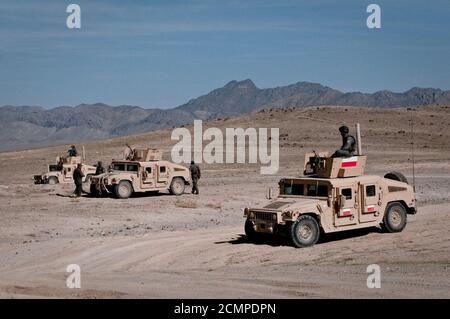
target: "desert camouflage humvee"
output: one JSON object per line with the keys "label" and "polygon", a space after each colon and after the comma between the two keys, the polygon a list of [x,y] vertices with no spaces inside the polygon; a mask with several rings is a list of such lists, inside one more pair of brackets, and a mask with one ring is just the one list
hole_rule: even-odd
{"label": "desert camouflage humvee", "polygon": [[280,233],[289,237],[295,247],[304,247],[314,245],[318,240],[321,233],[329,233],[368,227],[381,226],[386,232],[400,232],[406,227],[407,215],[417,213],[416,202],[413,187],[407,184],[407,180],[401,173],[395,172],[388,173],[383,177],[378,176],[364,175],[366,156],[359,155],[348,158],[331,158],[328,153],[324,152],[319,154],[311,153],[305,155],[304,177],[284,178],[279,181],[279,196],[262,207],[248,207],[244,209],[245,225],[245,233],[250,240],[256,239],[259,233]]}
{"label": "desert camouflage humvee", "polygon": [[89,165],[83,164],[83,156],[61,156],[56,158],[56,163],[48,165],[48,171],[40,175],[35,175],[34,180],[35,184],[48,184],[69,183],[73,183],[73,172],[79,163],[82,164],[82,171],[84,175],[83,182],[89,182],[91,177],[96,173],[96,167]]}
{"label": "desert camouflage humvee", "polygon": [[91,193],[96,196],[109,193],[113,194],[118,198],[125,199],[130,197],[133,193],[142,192],[154,192],[167,190],[174,195],[180,195],[184,193],[185,186],[190,184],[191,179],[189,169],[181,165],[162,160],[162,152],[158,150],[146,148],[130,148],[131,152],[125,156],[125,160],[113,160],[107,173],[95,176],[91,180],[91,185],[90,189]]}

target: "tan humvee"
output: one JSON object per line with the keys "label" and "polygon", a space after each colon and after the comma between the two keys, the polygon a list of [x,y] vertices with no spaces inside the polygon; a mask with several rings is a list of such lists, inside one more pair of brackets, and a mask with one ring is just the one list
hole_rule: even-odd
{"label": "tan humvee", "polygon": [[91,177],[95,175],[96,167],[89,165],[84,164],[83,157],[81,156],[77,156],[73,157],[69,156],[61,156],[56,158],[55,164],[48,165],[48,169],[46,173],[39,175],[34,175],[34,180],[35,184],[48,184],[69,183],[73,183],[73,172],[78,164],[82,164],[82,171],[84,175],[83,182],[89,182]]}
{"label": "tan humvee", "polygon": [[[279,196],[262,207],[248,207],[244,209],[245,225],[245,231],[248,239],[256,239],[259,233],[283,234],[289,237],[295,247],[304,247],[314,245],[318,240],[321,233],[330,233],[348,230],[379,226],[388,232],[400,232],[406,227],[407,215],[417,213],[416,202],[413,187],[407,184],[407,180],[401,173],[395,172],[388,173],[383,177],[378,176],[364,175],[366,156],[358,155],[348,158],[330,158],[327,152],[306,154],[305,158],[304,177],[283,178],[279,182]],[[269,199],[272,193],[269,189]]]}
{"label": "tan humvee", "polygon": [[180,195],[184,193],[185,186],[190,184],[191,179],[189,169],[181,165],[162,160],[162,152],[159,150],[145,148],[130,149],[123,160],[113,160],[107,173],[95,176],[91,180],[91,185],[90,190],[93,195],[113,194],[118,198],[125,199],[130,197],[133,193],[144,192],[154,192],[167,190],[174,195]]}

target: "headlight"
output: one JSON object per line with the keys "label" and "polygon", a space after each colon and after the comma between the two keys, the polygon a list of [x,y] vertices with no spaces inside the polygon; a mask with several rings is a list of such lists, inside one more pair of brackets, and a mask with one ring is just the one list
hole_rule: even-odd
{"label": "headlight", "polygon": [[255,217],[255,213],[254,212],[250,212],[249,214],[249,218],[254,218]]}
{"label": "headlight", "polygon": [[292,211],[286,211],[282,213],[282,216],[285,217],[292,217],[292,213],[293,215]]}
{"label": "headlight", "polygon": [[273,213],[275,214],[272,214],[272,218],[275,222],[277,219],[277,213]]}

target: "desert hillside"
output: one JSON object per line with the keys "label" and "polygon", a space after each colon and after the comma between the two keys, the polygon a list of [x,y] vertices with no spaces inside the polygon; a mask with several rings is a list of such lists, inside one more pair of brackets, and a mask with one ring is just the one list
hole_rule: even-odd
{"label": "desert hillside", "polygon": [[219,117],[240,116],[269,107],[284,108],[323,105],[342,105],[392,108],[425,105],[447,105],[450,101],[450,91],[432,88],[413,88],[401,93],[384,90],[372,93],[350,92],[342,92],[318,83],[303,82],[272,88],[259,88],[249,79],[241,81],[231,81],[225,85],[201,96],[191,99],[186,103],[174,108],[165,109],[140,107],[128,105],[112,106],[101,103],[91,104],[81,104],[74,107],[62,106],[50,109],[42,107],[24,106],[0,106],[0,151],[13,150],[20,150],[89,140],[110,138],[174,127],[192,122],[194,119],[211,120]]}

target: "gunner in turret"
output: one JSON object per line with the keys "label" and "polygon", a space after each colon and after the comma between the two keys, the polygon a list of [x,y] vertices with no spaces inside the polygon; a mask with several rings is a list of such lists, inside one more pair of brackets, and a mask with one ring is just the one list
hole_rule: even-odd
{"label": "gunner in turret", "polygon": [[342,145],[340,149],[335,151],[335,153],[331,156],[334,157],[350,157],[354,155],[355,155],[356,147],[356,140],[353,136],[349,135],[349,128],[345,125],[344,125],[339,128],[339,131],[342,137]]}

